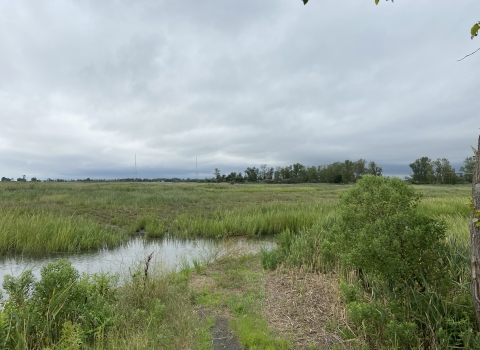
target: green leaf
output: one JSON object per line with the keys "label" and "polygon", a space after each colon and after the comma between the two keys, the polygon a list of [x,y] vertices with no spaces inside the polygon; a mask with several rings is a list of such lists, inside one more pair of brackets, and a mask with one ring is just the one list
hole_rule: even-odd
{"label": "green leaf", "polygon": [[379,1],[380,0],[375,0],[375,4],[378,5]]}
{"label": "green leaf", "polygon": [[471,29],[471,37],[472,39],[479,34],[478,33],[478,32],[480,28],[480,22],[478,23],[476,23]]}
{"label": "green leaf", "polygon": [[473,217],[472,222],[477,222],[480,220],[478,218],[474,218]]}
{"label": "green leaf", "polygon": [[303,0],[304,5],[306,5],[307,4],[309,0]]}

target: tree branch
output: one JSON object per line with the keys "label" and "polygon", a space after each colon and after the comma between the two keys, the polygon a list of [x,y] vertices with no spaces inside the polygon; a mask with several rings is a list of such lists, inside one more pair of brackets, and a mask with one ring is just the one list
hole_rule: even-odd
{"label": "tree branch", "polygon": [[479,51],[480,49],[480,48],[475,51],[463,57],[462,59],[456,61],[461,61],[467,57],[472,55]]}

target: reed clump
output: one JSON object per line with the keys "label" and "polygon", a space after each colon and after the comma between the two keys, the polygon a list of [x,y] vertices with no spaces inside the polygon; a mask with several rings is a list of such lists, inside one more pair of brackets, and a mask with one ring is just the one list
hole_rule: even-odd
{"label": "reed clump", "polygon": [[178,217],[172,224],[171,231],[175,236],[186,237],[193,235],[208,237],[240,236],[271,235],[277,234],[287,229],[296,232],[313,226],[322,218],[330,217],[334,215],[335,204],[325,202],[324,203],[308,204],[299,204],[269,203],[253,207],[241,208],[233,210],[220,210],[207,217],[199,215],[193,216],[185,214]]}
{"label": "reed clump", "polygon": [[118,245],[128,237],[125,233],[113,228],[103,227],[93,220],[76,216],[63,216],[44,210],[39,210],[28,208],[0,208],[0,253],[6,253],[11,252],[18,253],[41,254],[52,252],[76,252],[100,247],[104,245],[113,246]]}

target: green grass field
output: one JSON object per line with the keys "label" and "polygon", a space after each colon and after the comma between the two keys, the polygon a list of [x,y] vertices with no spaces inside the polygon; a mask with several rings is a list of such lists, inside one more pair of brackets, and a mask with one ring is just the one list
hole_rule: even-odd
{"label": "green grass field", "polygon": [[[131,234],[141,229],[145,230],[148,236],[162,236],[167,232],[172,236],[185,238],[196,236],[213,237],[267,235],[277,234],[288,228],[294,232],[308,228],[335,215],[335,206],[339,196],[352,186],[345,185],[310,184],[292,185],[273,185],[253,184],[249,185],[161,183],[0,183],[0,253],[15,252],[40,254],[53,251],[78,251],[101,247],[104,243],[113,246],[127,240]],[[470,186],[466,185],[451,186],[415,186],[425,195],[419,208],[427,214],[440,216],[447,221],[451,234],[462,240],[468,239],[468,226],[463,224],[469,214],[468,207],[464,205],[470,193]]]}
{"label": "green grass field", "polygon": [[332,215],[338,196],[349,186],[317,185],[304,186],[203,184],[138,183],[0,183],[0,253],[16,252],[41,254],[50,251],[76,251],[101,247],[105,241],[110,247],[128,239],[129,235],[141,229],[145,230],[148,236],[161,236],[168,232],[171,236],[182,237],[203,236],[207,237],[248,236],[280,233],[287,228],[294,231],[311,227],[321,217]]}

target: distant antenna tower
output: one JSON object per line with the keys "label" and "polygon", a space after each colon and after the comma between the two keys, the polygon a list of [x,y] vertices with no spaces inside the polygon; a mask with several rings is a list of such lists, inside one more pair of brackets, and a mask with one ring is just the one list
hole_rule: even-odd
{"label": "distant antenna tower", "polygon": [[195,177],[197,181],[198,179],[198,168],[197,155],[196,158],[196,166]]}
{"label": "distant antenna tower", "polygon": [[137,180],[137,172],[136,157],[136,153],[135,155],[135,161],[134,176],[136,182]]}

